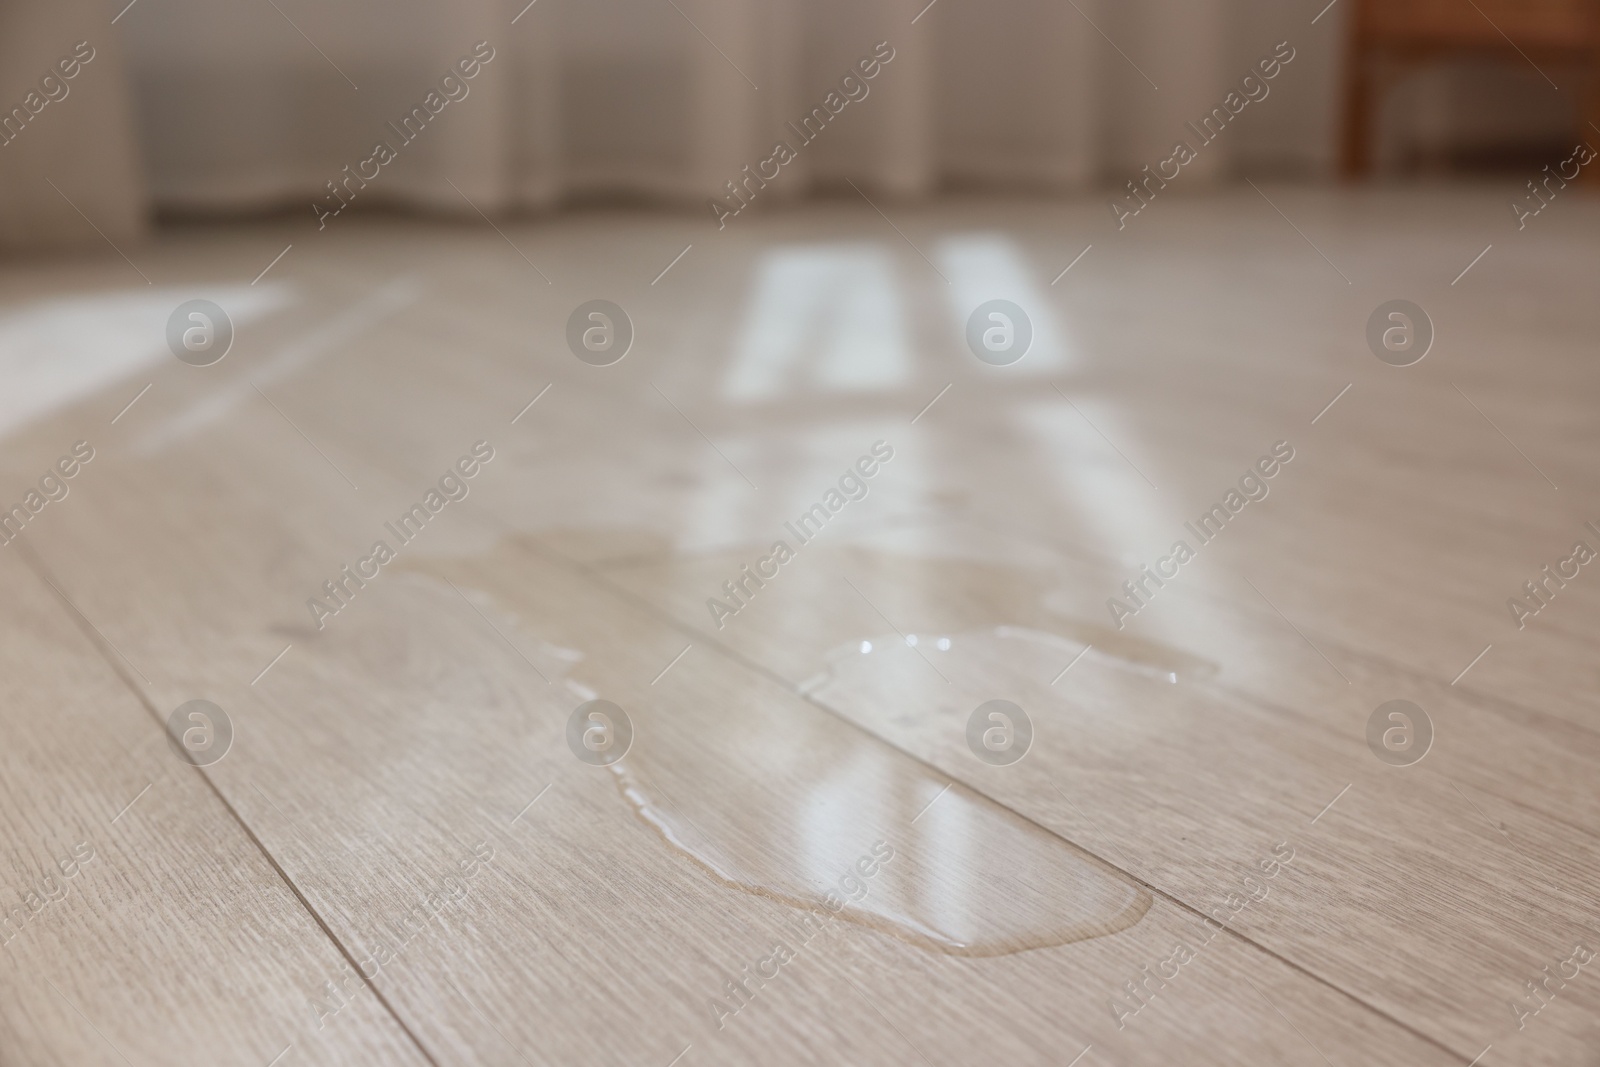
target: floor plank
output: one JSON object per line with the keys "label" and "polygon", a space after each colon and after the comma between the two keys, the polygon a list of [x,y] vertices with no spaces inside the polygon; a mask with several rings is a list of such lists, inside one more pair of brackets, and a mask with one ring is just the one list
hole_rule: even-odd
{"label": "floor plank", "polygon": [[[1592,330],[1580,264],[1600,214],[1577,203],[1571,230],[1510,247],[1452,290],[1457,248],[1493,199],[1474,192],[1294,198],[1289,205],[1354,279],[1348,289],[1246,196],[1174,202],[1171,226],[1097,248],[1058,289],[1047,283],[1096,218],[1091,205],[954,203],[899,219],[955,285],[866,213],[834,206],[759,220],[650,283],[692,233],[687,220],[579,215],[510,234],[556,281],[546,287],[493,234],[355,227],[281,269],[280,296],[249,319],[234,354],[211,369],[160,363],[29,427],[0,460],[7,486],[25,484],[76,439],[93,440],[98,457],[22,536],[103,635],[127,687],[156,709],[210,693],[241,725],[239,748],[205,777],[355,960],[403,943],[371,982],[436,1061],[668,1060],[731,1062],[790,1047],[798,1058],[974,1060],[1095,1054],[1111,1062],[1469,1062],[1573,1063],[1591,1043],[1596,990],[1575,978],[1521,1031],[1509,1005],[1595,931],[1595,604],[1582,574],[1519,632],[1504,601],[1595,518]],[[719,1030],[721,984],[790,931],[804,901],[880,838],[897,851],[868,896]],[[1297,450],[1271,487],[1118,631],[1105,602],[1278,439]],[[1031,274],[1042,348],[1013,369],[978,366],[963,349],[959,304],[973,269],[997,256]],[[719,629],[705,606],[878,440],[896,450],[869,489]],[[479,439],[496,449],[469,489],[319,628],[306,606]],[[163,286],[236,276],[278,237],[262,231],[176,237],[146,267]],[[1400,291],[1426,304],[1440,329],[1436,351],[1414,369],[1380,365],[1361,340],[1370,308]],[[640,732],[623,778],[573,758],[564,724],[591,692],[626,706]],[[616,367],[589,368],[564,350],[566,314],[597,294],[622,301],[637,325],[636,349]],[[1039,732],[1021,764],[988,768],[966,746],[967,715],[996,695],[1026,706]],[[1367,716],[1395,696],[1427,708],[1436,748],[1416,767],[1385,767],[1366,749]],[[1208,911],[1253,885],[1270,888],[1137,1010],[1118,991],[1161,965]],[[823,263],[893,312],[866,349],[837,333],[850,290],[787,291],[772,280]],[[86,289],[86,275],[65,269],[39,293]],[[763,348],[800,330],[801,361]],[[1274,846],[1294,849],[1294,862],[1263,882]]]}
{"label": "floor plank", "polygon": [[409,1034],[372,996],[359,999],[336,1027],[320,1027],[310,1004],[322,980],[347,966],[340,952],[230,807],[167,745],[165,731],[105,662],[82,623],[14,549],[0,560],[0,595],[8,607],[1,644],[5,744],[0,751],[7,889],[0,1046],[18,1062],[72,1064],[142,1062],[265,1063],[285,1052],[283,1063],[427,1063]]}

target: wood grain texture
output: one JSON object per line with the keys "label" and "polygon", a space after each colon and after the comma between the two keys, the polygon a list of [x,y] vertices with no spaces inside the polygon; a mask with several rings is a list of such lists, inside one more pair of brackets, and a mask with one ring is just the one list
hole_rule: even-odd
{"label": "wood grain texture", "polygon": [[[239,740],[203,778],[316,916],[328,967],[293,986],[306,1028],[333,1035],[408,1030],[435,1063],[660,1062],[812,1061],[957,1063],[1012,1059],[1122,1063],[1468,1063],[1584,1063],[1600,989],[1585,970],[1520,1030],[1508,1005],[1581,942],[1596,941],[1593,653],[1597,603],[1587,568],[1521,631],[1503,603],[1600,513],[1594,482],[1592,320],[1576,264],[1600,219],[1574,200],[1570,231],[1494,252],[1473,295],[1450,287],[1485,197],[1374,196],[1347,202],[1287,195],[1281,203],[1358,284],[1353,292],[1258,201],[1242,197],[1169,204],[1170,221],[1094,251],[1056,290],[1047,284],[1094,217],[1089,207],[955,205],[900,221],[945,270],[997,240],[1033,272],[1055,341],[1015,368],[980,367],[965,352],[950,292],[909,247],[886,245],[906,371],[869,388],[829,378],[830,314],[800,323],[815,351],[768,400],[729,392],[760,328],[763,271],[807,250],[860,248],[877,216],[835,209],[761,220],[649,285],[693,232],[684,222],[585,217],[510,234],[558,283],[529,300],[530,274],[496,236],[353,228],[283,271],[285,303],[253,320],[227,361],[203,370],[169,363],[33,424],[0,461],[7,486],[25,484],[71,440],[92,437],[99,455],[23,535],[37,562],[98,628],[125,690],[159,712],[201,695],[229,709]],[[800,898],[881,838],[898,850],[854,918],[830,926],[719,1029],[724,984],[794,931]],[[1118,631],[1104,604],[1279,439],[1297,450],[1270,488]],[[946,930],[1052,928],[1123,891],[1148,896],[1148,912],[1125,929],[1008,955],[956,956],[895,928],[893,911],[938,905]],[[896,450],[869,487],[719,629],[705,606],[880,438]],[[496,449],[469,487],[319,628],[305,602],[352,565],[480,438]],[[581,764],[566,743],[567,716],[591,692],[630,712],[646,819],[614,772]],[[1402,284],[1435,315],[1437,350],[1413,369],[1379,365],[1361,340],[1366,314]],[[625,304],[639,332],[635,351],[614,368],[585,367],[563,349],[566,313],[599,292]],[[175,241],[146,266],[160,282],[239,275],[277,237]],[[995,696],[1024,705],[1038,732],[1022,763],[989,768],[966,747],[967,715]],[[1363,739],[1373,708],[1401,696],[1428,710],[1435,750],[1408,769],[1382,765]],[[1148,979],[1219,905],[1229,926],[1163,983]],[[106,1026],[155,1044],[165,1028],[107,1000]],[[242,1062],[256,1050],[241,1027],[206,1039]],[[70,1061],[71,1033],[47,1021],[36,1039]],[[1501,348],[1531,335],[1541,358],[1508,365]],[[342,959],[376,967],[366,991]],[[153,389],[111,426],[144,379]],[[1275,847],[1295,857],[1266,880]],[[1041,920],[1029,897],[1064,902]]]}
{"label": "wood grain texture", "polygon": [[[1050,682],[1083,645],[994,637],[994,626],[1050,626],[1049,618],[1015,619],[1016,599],[979,608],[959,597],[1004,587],[992,572],[965,583],[958,561],[936,561],[921,573],[939,608],[903,594],[919,584],[878,557],[816,551],[814,603],[839,581],[830,571],[854,574],[871,606],[835,602],[810,632],[835,624],[841,647],[869,640],[875,651],[842,658],[835,678],[809,690],[812,697],[1005,803],[1109,856],[1120,854],[1131,871],[1203,910],[1237,887],[1231,875],[1280,838],[1299,844],[1307,859],[1279,905],[1250,909],[1237,921],[1262,943],[1418,1027],[1449,1018],[1454,1047],[1504,1042],[1493,1030],[1516,1022],[1503,1003],[1522,983],[1506,975],[1536,973],[1563,941],[1593,939],[1593,851],[1588,831],[1475,786],[1443,748],[1456,721],[1437,715],[1441,751],[1405,771],[1382,766],[1366,749],[1363,732],[1370,707],[1347,695],[1322,709],[1294,711],[1200,679],[1169,683],[1096,656],[1087,657],[1053,688]],[[1013,700],[1036,715],[1035,752],[1015,767],[985,768],[968,753],[963,730],[972,708],[995,696]],[[933,667],[902,643],[876,611],[921,636],[921,649],[937,634],[953,634],[950,652],[928,651]],[[1574,1018],[1570,1044],[1560,1049],[1543,1033],[1546,1051],[1570,1058],[1589,1040],[1585,1021]],[[729,643],[777,646],[760,640],[761,617],[739,617],[749,627]],[[951,630],[948,620],[988,614],[991,623]],[[1309,821],[1338,796],[1337,806],[1313,826]],[[1516,910],[1507,914],[1505,892],[1515,892]],[[1489,774],[1481,753],[1476,777]]]}
{"label": "wood grain texture", "polygon": [[7,606],[0,676],[5,736],[0,838],[7,842],[4,897],[0,1059],[36,1064],[200,1063],[263,1064],[287,1050],[298,1064],[426,1063],[410,1036],[370,997],[354,1005],[340,1027],[317,1032],[305,999],[320,977],[346,965],[333,944],[238,817],[194,769],[169,750],[162,727],[117,676],[55,592],[26,568],[15,548],[0,560],[0,594]]}
{"label": "wood grain texture", "polygon": [[[306,627],[281,632],[302,642],[247,699],[238,681],[224,703],[250,709],[251,741],[211,771],[222,792],[238,801],[335,934],[361,958],[392,937],[393,916],[437,886],[471,844],[488,840],[495,855],[448,910],[373,980],[436,1058],[517,1062],[512,1050],[556,1063],[596,1055],[632,1059],[674,1053],[689,1043],[705,1062],[741,1062],[783,1042],[818,1055],[892,1060],[907,1054],[896,1026],[923,1048],[1036,1056],[1089,1044],[1113,1051],[1188,1047],[1195,1063],[1298,1056],[1302,1039],[1237,974],[1255,974],[1286,1009],[1298,1008],[1363,1056],[1382,1062],[1448,1062],[1444,1051],[1228,933],[1201,950],[1202,966],[1134,1028],[1118,1029],[1110,998],[1203,929],[1194,911],[1159,897],[1145,919],[1126,932],[1013,956],[966,961],[852,923],[830,931],[796,970],[796,990],[761,999],[720,1030],[714,1006],[728,977],[769,954],[773,937],[793,937],[796,908],[725,884],[639,819],[609,772],[577,763],[562,736],[576,697],[542,680],[567,665],[550,648],[582,650],[571,677],[634,710],[640,751],[627,757],[734,863],[786,867],[793,860],[772,850],[774,836],[821,807],[820,833],[846,837],[850,856],[880,838],[952,854],[956,880],[978,884],[1005,875],[961,864],[962,836],[928,839],[910,824],[941,781],[925,768],[719,653],[694,650],[656,687],[650,681],[680,648],[679,633],[587,579],[513,545],[502,553],[385,575],[319,636]],[[852,791],[882,789],[908,774],[925,788],[906,798],[897,821],[867,823]],[[822,766],[796,763],[795,751],[817,751],[876,769],[859,785],[830,780]],[[236,568],[227,588],[192,590],[203,611],[256,602]],[[927,1004],[1008,1004],[1006,1027],[975,1027],[958,1011],[927,1011]],[[225,694],[245,663],[208,665],[179,685]],[[90,530],[141,521],[133,511],[98,515]],[[607,1024],[620,1011],[644,1012],[648,1023],[621,1030]],[[347,709],[359,704],[382,718],[380,736]],[[144,647],[144,658],[169,665],[177,659]],[[786,884],[804,884],[812,869],[800,866]],[[255,784],[272,802],[245,803]],[[185,549],[200,571],[223,574]]]}

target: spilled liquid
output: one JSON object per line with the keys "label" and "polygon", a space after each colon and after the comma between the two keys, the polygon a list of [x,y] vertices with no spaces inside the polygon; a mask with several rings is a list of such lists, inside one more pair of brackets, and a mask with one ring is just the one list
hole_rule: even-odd
{"label": "spilled liquid", "polygon": [[1139,638],[1108,627],[1079,621],[1073,618],[1065,597],[1058,593],[1044,595],[1042,606],[1053,614],[1044,625],[1050,630],[1093,647],[1090,655],[1099,654],[1107,658],[1114,658],[1135,669],[1142,668],[1157,675],[1168,674],[1171,681],[1210,679],[1219,673],[1218,665],[1211,661],[1170,646]]}
{"label": "spilled liquid", "polygon": [[613,767],[623,793],[638,814],[666,841],[727,885],[825,915],[844,904],[838,918],[877,929],[924,948],[965,956],[992,956],[1071,943],[1125,930],[1144,916],[1152,902],[1148,891],[1049,832],[878,742],[854,739],[831,748],[823,778],[783,792],[752,791],[720,801],[739,803],[741,817],[761,839],[759,844],[705,830],[723,822],[679,789],[670,797],[653,782],[661,773],[645,752],[636,752]]}
{"label": "spilled liquid", "polygon": [[[598,694],[620,702],[634,719],[636,741],[626,757],[609,768],[620,798],[665,846],[691,861],[719,883],[811,914],[871,928],[927,950],[966,956],[993,956],[1066,944],[1123,931],[1144,917],[1153,899],[1138,883],[1074,845],[699,643],[673,670],[672,684],[652,690],[646,670],[602,671],[593,665],[634,660],[641,630],[660,628],[633,612],[628,626],[575,622],[571,600],[555,590],[572,579],[512,540],[472,559],[418,561],[412,568],[450,578],[473,599],[492,600],[495,618],[515,628],[553,684],[565,687],[573,706]],[[1005,627],[952,635],[942,654],[973,650],[978,641],[1002,641],[1052,662],[1082,645],[1041,631]],[[850,676],[858,661],[875,660],[857,644],[835,654],[812,699],[861,681]],[[887,695],[905,715],[929,717],[934,711],[913,689],[892,689]],[[585,653],[560,646],[582,643]],[[914,653],[896,636],[900,652]],[[940,653],[935,636],[928,654]]]}
{"label": "spilled liquid", "polygon": [[1206,662],[1187,657],[1192,663],[1180,661],[1176,655],[1150,656],[1145,649],[1128,649],[1125,643],[1111,641],[1087,626],[1088,639],[1073,640],[1058,633],[1023,626],[1001,625],[951,634],[876,635],[836,646],[824,655],[824,671],[801,682],[800,691],[809,694],[822,692],[839,676],[867,663],[859,657],[878,654],[874,669],[890,653],[899,652],[902,642],[936,665],[947,660],[943,653],[958,653],[952,660],[982,656],[989,665],[1001,660],[1023,677],[1034,678],[1045,668],[1059,664],[1072,669],[1085,660],[1146,679],[1175,684],[1181,679],[1177,668],[1182,662],[1185,677],[1208,676]]}

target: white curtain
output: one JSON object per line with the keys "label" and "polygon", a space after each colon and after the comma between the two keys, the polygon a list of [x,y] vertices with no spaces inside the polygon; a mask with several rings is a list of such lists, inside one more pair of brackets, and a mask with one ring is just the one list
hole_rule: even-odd
{"label": "white curtain", "polygon": [[[630,194],[703,202],[786,139],[798,155],[759,196],[774,200],[849,178],[868,191],[910,195],[948,184],[1067,189],[1167,154],[1183,120],[1206,111],[1271,43],[1272,26],[1243,25],[1236,0],[935,0],[737,0],[535,0],[345,0],[142,0],[121,19],[144,135],[151,190],[158,204],[228,208],[325,196],[327,183],[386,139],[399,157],[353,199],[389,199],[461,210],[463,194],[485,210],[548,205],[589,194]],[[488,41],[496,57],[414,142],[401,149],[387,125],[408,112],[477,41]],[[881,41],[895,56],[814,142],[802,148],[786,126],[817,108]],[[1208,163],[1225,168],[1230,145]]]}
{"label": "white curtain", "polygon": [[[1274,86],[1274,99],[1184,173],[1193,185],[1255,161],[1312,170],[1326,160],[1341,5],[1314,27],[1306,12],[1264,0],[918,0],[455,0],[133,0],[51,0],[32,21],[59,21],[34,49],[42,56],[85,35],[102,42],[104,84],[63,106],[123,126],[132,101],[145,183],[116,171],[103,177],[164,209],[229,211],[284,206],[307,211],[383,202],[460,212],[540,208],[590,196],[621,194],[702,205],[766,162],[781,139],[797,154],[755,198],[769,203],[850,180],[868,194],[911,195],[951,187],[1069,190],[1134,176],[1144,164],[1166,158],[1185,121],[1206,113],[1278,40],[1291,39],[1299,59]],[[494,55],[407,143],[396,129],[432,93],[481,40]],[[855,94],[819,136],[804,146],[787,124]],[[864,87],[840,85],[877,47],[894,55]],[[73,6],[97,10],[94,27],[70,29],[60,14]],[[380,141],[395,153],[391,163],[370,162]]]}
{"label": "white curtain", "polygon": [[0,248],[103,246],[106,239],[118,244],[137,239],[144,232],[145,196],[134,133],[133,114],[118,36],[100,0],[52,0],[48,4],[0,0]]}

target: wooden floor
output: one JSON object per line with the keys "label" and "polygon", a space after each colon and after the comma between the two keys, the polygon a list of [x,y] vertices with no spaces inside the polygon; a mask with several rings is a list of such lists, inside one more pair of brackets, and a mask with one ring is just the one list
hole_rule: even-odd
{"label": "wooden floor", "polygon": [[[1274,187],[1163,202],[1118,233],[1098,202],[958,201],[919,207],[841,203],[744,219],[718,233],[697,216],[588,213],[494,229],[359,219],[323,234],[289,223],[172,231],[123,258],[12,264],[0,276],[0,505],[18,504],[63,457],[93,449],[0,553],[0,939],[0,1064],[923,1064],[1600,1065],[1600,573],[1574,545],[1600,551],[1600,303],[1594,299],[1600,204],[1576,198],[1517,233],[1495,188],[1336,192]],[[237,337],[220,363],[188,366],[166,350],[168,314],[197,296],[228,309]],[[967,349],[967,315],[995,296],[1027,310],[1034,340],[1020,363],[988,366]],[[1436,337],[1421,363],[1391,367],[1368,350],[1368,315],[1398,297],[1425,309]],[[568,315],[593,298],[624,307],[636,335],[624,360],[594,367],[568,351]],[[219,706],[234,734],[224,757],[198,767],[180,756],[186,701]],[[968,744],[975,708],[1010,700],[1032,725],[1025,757]],[[1409,766],[1383,745],[1392,699],[1422,708],[1432,745]],[[609,766],[582,744],[574,709],[598,698],[621,708]],[[1229,518],[1214,538],[1196,534],[1214,504]]]}

